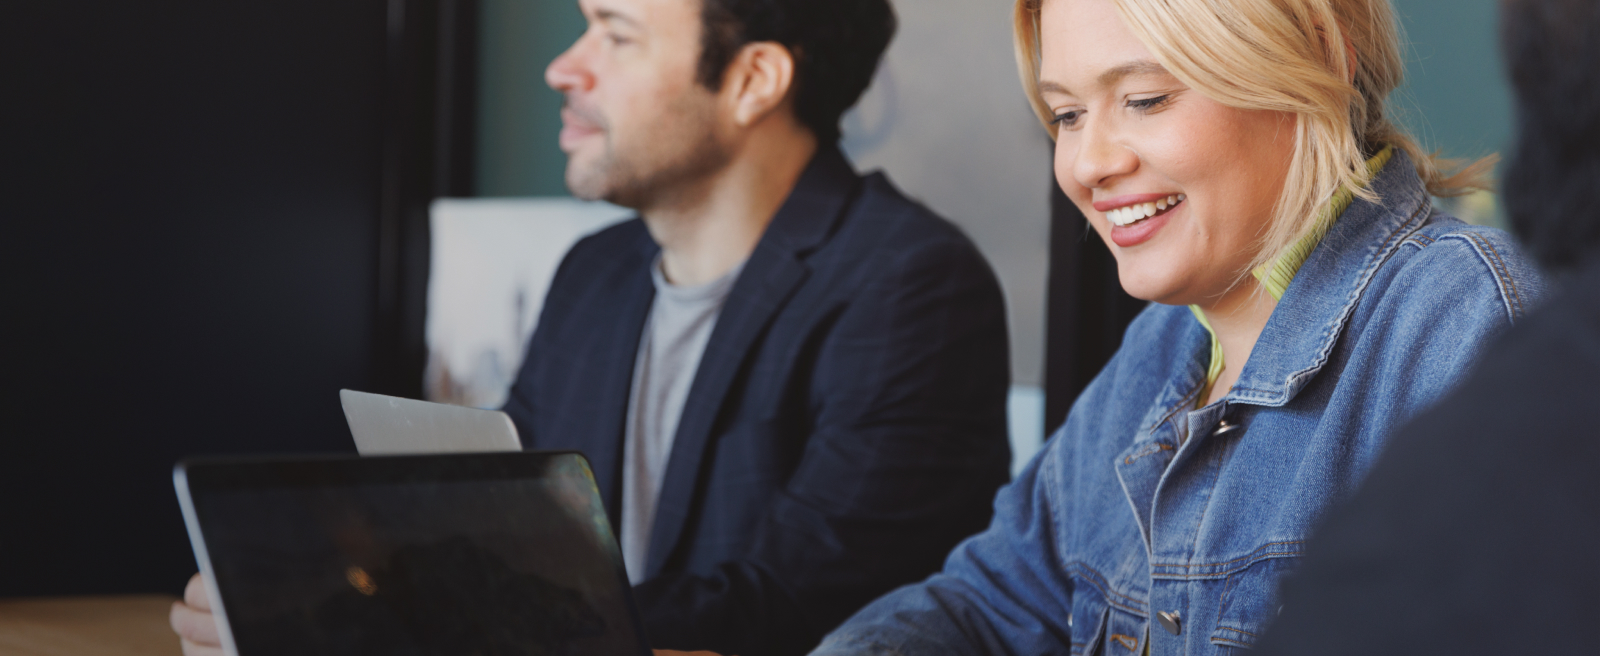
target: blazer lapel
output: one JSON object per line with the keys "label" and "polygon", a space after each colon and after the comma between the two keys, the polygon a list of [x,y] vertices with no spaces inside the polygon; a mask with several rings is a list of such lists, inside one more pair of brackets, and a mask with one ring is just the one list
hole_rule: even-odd
{"label": "blazer lapel", "polygon": [[601,323],[604,337],[590,343],[595,347],[586,360],[594,365],[591,375],[599,382],[592,412],[602,420],[592,424],[597,432],[591,435],[572,435],[574,443],[589,459],[606,510],[614,526],[621,519],[621,473],[624,433],[637,351],[655,291],[648,271],[658,249],[640,226],[641,240],[638,252],[629,254],[616,271],[621,278],[617,283],[623,291],[621,299],[609,312],[609,320]]}
{"label": "blazer lapel", "polygon": [[681,414],[667,470],[658,499],[652,531],[646,577],[658,576],[682,537],[684,527],[697,506],[700,472],[731,385],[750,357],[755,344],[809,274],[803,257],[827,240],[860,187],[860,180],[837,148],[821,147],[768,227],[734,285],[712,331]]}

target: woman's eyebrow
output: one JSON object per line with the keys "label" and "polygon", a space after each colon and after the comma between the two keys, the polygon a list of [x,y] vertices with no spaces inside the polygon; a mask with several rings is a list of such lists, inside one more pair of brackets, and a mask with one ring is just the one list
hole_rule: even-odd
{"label": "woman's eyebrow", "polygon": [[[1097,85],[1102,88],[1108,88],[1114,86],[1124,78],[1132,76],[1161,75],[1171,75],[1164,67],[1155,61],[1147,60],[1136,60],[1115,66],[1101,73],[1096,80]],[[1066,86],[1058,82],[1050,80],[1041,80],[1038,84],[1037,89],[1042,94],[1050,93],[1064,95],[1074,95]]]}
{"label": "woman's eyebrow", "polygon": [[1131,76],[1160,75],[1171,75],[1164,67],[1155,61],[1145,60],[1137,60],[1116,66],[1105,71],[1098,76],[1097,83],[1103,88],[1114,86],[1124,78]]}

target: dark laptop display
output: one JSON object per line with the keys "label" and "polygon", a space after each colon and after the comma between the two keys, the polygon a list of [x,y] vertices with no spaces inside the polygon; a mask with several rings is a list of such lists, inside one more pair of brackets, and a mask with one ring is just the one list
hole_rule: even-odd
{"label": "dark laptop display", "polygon": [[534,655],[647,654],[618,551],[586,461],[578,454],[502,453],[301,460],[185,462],[174,473],[193,535],[199,529],[196,550],[213,579],[238,654]]}

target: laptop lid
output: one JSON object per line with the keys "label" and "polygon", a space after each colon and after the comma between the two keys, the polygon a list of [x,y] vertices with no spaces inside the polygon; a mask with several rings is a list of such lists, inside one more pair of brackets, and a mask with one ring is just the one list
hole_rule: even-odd
{"label": "laptop lid", "polygon": [[422,401],[341,389],[340,400],[358,451],[363,455],[411,454],[426,453],[517,451],[523,447],[510,417],[503,412]]}
{"label": "laptop lid", "polygon": [[346,456],[288,459],[188,460],[175,466],[174,481],[193,547],[211,598],[226,652],[238,656],[290,654],[649,654],[618,549],[586,460],[577,453],[521,452],[513,453],[368,457]]}

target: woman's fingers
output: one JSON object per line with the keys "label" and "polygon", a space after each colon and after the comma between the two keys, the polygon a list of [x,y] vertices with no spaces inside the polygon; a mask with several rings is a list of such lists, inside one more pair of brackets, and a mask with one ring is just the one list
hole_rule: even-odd
{"label": "woman's fingers", "polygon": [[209,598],[203,583],[203,579],[200,573],[196,573],[191,578],[186,586],[184,594],[184,602],[193,609],[209,613],[211,609]]}
{"label": "woman's fingers", "polygon": [[170,616],[170,622],[174,631],[185,641],[208,647],[220,646],[220,637],[212,614],[196,610],[182,602],[174,602]]}
{"label": "woman's fingers", "polygon": [[211,608],[201,576],[197,573],[190,580],[185,590],[184,601],[174,602],[169,618],[172,628],[182,640],[185,656],[221,656],[219,632]]}
{"label": "woman's fingers", "polygon": [[219,647],[197,645],[187,640],[183,640],[181,644],[184,656],[223,656],[223,650]]}

